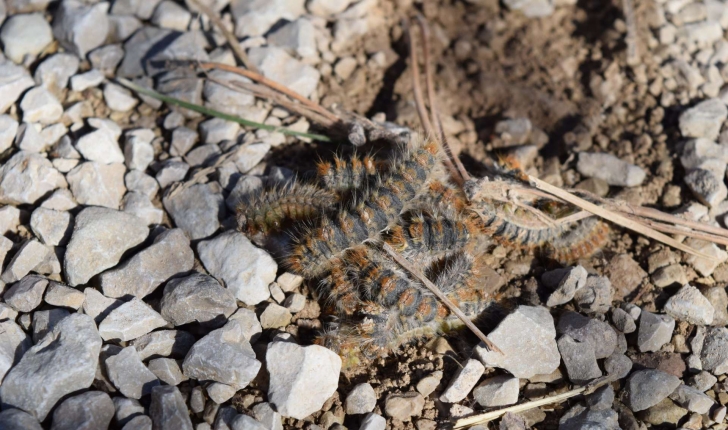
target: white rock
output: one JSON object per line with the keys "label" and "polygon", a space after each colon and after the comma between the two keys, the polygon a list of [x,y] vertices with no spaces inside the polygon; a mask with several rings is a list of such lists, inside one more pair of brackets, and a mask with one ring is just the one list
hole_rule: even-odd
{"label": "white rock", "polygon": [[264,76],[291,88],[296,88],[297,92],[305,97],[311,96],[316,89],[320,78],[320,74],[317,69],[296,60],[288,54],[282,48],[274,47],[259,47],[249,49],[249,58],[259,69]]}
{"label": "white rock", "polygon": [[68,173],[67,176],[72,193],[78,203],[84,205],[95,205],[115,209],[119,208],[123,196],[126,190],[124,183],[125,166],[119,163],[109,164],[103,164],[93,161],[88,161],[79,165]]}
{"label": "white rock", "polygon": [[11,261],[7,265],[0,278],[4,283],[12,283],[18,281],[32,271],[41,272],[38,268],[46,259],[52,251],[47,247],[34,238],[25,242],[16,253]]}
{"label": "white rock", "polygon": [[145,367],[135,348],[132,345],[122,349],[119,353],[106,358],[104,363],[109,379],[125,398],[139,399],[143,396],[151,394],[153,388],[160,385],[160,383],[155,374]]}
{"label": "white rock", "polygon": [[365,414],[373,411],[376,405],[377,397],[371,385],[367,383],[361,383],[354,386],[347,396],[345,402],[345,411],[347,415],[356,414]]}
{"label": "white rock", "polygon": [[31,348],[33,343],[23,330],[13,321],[8,320],[0,322],[0,383],[7,373],[20,359],[27,350]]}
{"label": "white rock", "polygon": [[212,239],[200,242],[197,247],[199,255],[206,269],[214,276],[222,280],[225,286],[233,291],[237,299],[249,305],[256,305],[271,296],[268,286],[275,278],[277,270],[277,264],[266,252],[254,246],[243,234],[233,231],[228,231]]}
{"label": "white rock", "polygon": [[0,154],[6,150],[11,147],[14,139],[15,139],[19,124],[11,117],[7,115],[0,115]]}
{"label": "white rock", "polygon": [[16,63],[22,63],[26,55],[35,56],[42,52],[44,48],[53,41],[53,37],[50,26],[44,17],[42,13],[34,13],[30,14],[21,14],[10,17],[4,24],[0,33],[0,40],[3,44],[5,54],[8,58]]}
{"label": "white rock", "polygon": [[20,150],[28,152],[39,153],[46,151],[50,145],[44,140],[39,131],[40,124],[24,123],[19,126],[16,140],[16,144]]}
{"label": "white rock", "polygon": [[309,12],[314,15],[324,17],[329,17],[341,13],[348,7],[352,0],[311,0],[307,2],[307,7]]}
{"label": "white rock", "polygon": [[156,195],[159,190],[159,184],[154,178],[141,171],[136,170],[132,170],[125,175],[125,184],[129,192],[137,192],[145,195],[151,199]]}
{"label": "white rock", "polygon": [[153,204],[148,196],[139,192],[130,191],[123,198],[121,206],[121,210],[125,212],[130,213],[140,218],[145,221],[147,225],[157,225],[162,224],[164,216],[164,211],[158,208]]}
{"label": "white rock", "polygon": [[57,188],[67,188],[67,183],[63,176],[54,168],[48,159],[38,154],[29,153],[24,151],[19,151],[8,160],[0,168],[0,204],[21,204],[34,203],[39,199]]}
{"label": "white rock", "polygon": [[270,378],[268,393],[268,398],[282,416],[302,419],[314,412],[320,410],[326,400],[333,395],[337,388],[341,366],[341,358],[333,352],[321,346],[315,345],[304,347],[288,342],[274,342],[269,345],[266,355],[266,365]]}
{"label": "white rock", "polygon": [[[227,401],[233,397],[237,391],[235,387],[229,385],[216,382],[213,382],[206,387],[207,394],[213,402],[217,404],[221,404]],[[246,415],[240,415],[237,417],[244,417],[249,420],[255,422],[254,419]],[[256,422],[258,424],[258,428],[260,428],[260,424]],[[233,421],[237,421],[237,418]]]}
{"label": "white rock", "polygon": [[679,118],[679,126],[683,137],[694,137],[699,138],[703,137],[714,141],[718,137],[722,124],[728,116],[728,109],[724,103],[719,99],[714,98],[703,101],[682,113]]}
{"label": "white rock", "polygon": [[454,403],[463,400],[470,392],[483,374],[485,369],[482,363],[474,359],[469,359],[456,373],[445,390],[439,398],[441,402],[448,403]]}
{"label": "white rock", "polygon": [[104,164],[121,163],[125,161],[124,156],[118,143],[118,138],[110,131],[106,129],[97,129],[79,138],[75,146],[78,151],[82,154],[84,158],[90,161],[96,161]]}
{"label": "white rock", "polygon": [[255,313],[248,309],[241,307],[234,314],[229,317],[229,321],[237,320],[240,324],[246,339],[251,343],[256,343],[262,332],[262,327]]}
{"label": "white rock", "polygon": [[85,58],[87,53],[104,44],[109,31],[109,20],[107,14],[109,7],[109,2],[104,2],[88,5],[76,0],[62,0],[53,20],[53,35],[64,47],[77,55],[81,58]]}
{"label": "white rock", "polygon": [[146,334],[157,328],[163,327],[168,324],[164,318],[147,304],[137,297],[113,310],[99,325],[99,333],[105,341],[116,339],[123,341],[133,340]]}
{"label": "white rock", "polygon": [[79,59],[75,55],[66,53],[58,53],[44,59],[42,63],[36,68],[34,75],[37,84],[49,89],[54,95],[59,96],[62,90],[66,88],[69,78],[77,72],[80,63]]}
{"label": "white rock", "polygon": [[70,190],[63,188],[65,189],[59,189],[53,192],[53,193],[50,197],[43,201],[41,205],[43,208],[61,211],[68,211],[77,208],[78,204],[74,200]]}
{"label": "white rock", "polygon": [[27,91],[20,104],[23,114],[23,121],[26,122],[48,124],[52,123],[60,119],[63,113],[63,107],[53,94],[49,90],[44,87],[39,86]]}
{"label": "white rock", "polygon": [[0,64],[0,113],[6,112],[19,98],[22,93],[27,89],[35,85],[34,81],[28,72],[25,68],[8,62]]}
{"label": "white rock", "polygon": [[34,233],[44,244],[52,246],[64,245],[70,237],[73,217],[69,212],[63,211],[57,211],[40,207],[34,210],[31,216],[30,225]]}
{"label": "white rock", "polygon": [[202,142],[206,144],[217,144],[225,140],[234,140],[239,132],[240,128],[239,124],[218,118],[213,118],[201,123],[199,127]]}
{"label": "white rock", "polygon": [[85,90],[89,88],[97,87],[103,82],[105,78],[102,72],[97,69],[92,69],[87,72],[79,74],[74,76],[70,78],[71,85],[71,89],[74,91],[80,92]]}
{"label": "white rock", "polygon": [[519,379],[506,375],[500,375],[485,380],[474,389],[473,394],[474,399],[483,407],[487,407],[508,406],[514,404],[518,401],[519,391]]}
{"label": "white rock", "polygon": [[373,413],[367,413],[364,417],[359,428],[361,430],[385,430],[387,423],[385,418],[380,415]]}
{"label": "white rock", "polygon": [[304,5],[304,0],[232,0],[230,8],[235,21],[235,34],[239,39],[248,36],[260,36],[264,34],[276,23],[282,19],[292,21],[296,19],[305,12]]}
{"label": "white rock", "polygon": [[154,159],[154,151],[151,143],[136,136],[129,136],[125,144],[124,151],[125,161],[128,168],[132,170],[140,170],[144,171]]}
{"label": "white rock", "polygon": [[151,19],[152,23],[159,27],[164,28],[181,31],[186,31],[192,16],[191,13],[181,6],[173,1],[168,0],[164,0],[157,6]]}
{"label": "white rock", "polygon": [[105,102],[110,109],[120,112],[126,112],[134,108],[138,104],[138,100],[134,97],[130,91],[122,86],[111,83],[107,83],[104,88],[103,94]]}
{"label": "white rock", "polygon": [[598,178],[604,180],[610,185],[631,187],[640,185],[644,181],[646,174],[643,169],[638,166],[625,162],[610,154],[602,153],[589,153],[583,152],[579,154],[579,160],[577,164],[577,169],[583,176]]}
{"label": "white rock", "polygon": [[700,293],[698,289],[688,284],[686,284],[675,294],[669,299],[665,305],[665,312],[680,321],[686,321],[692,324],[703,325],[709,325],[712,323],[715,310],[708,299]]}
{"label": "white rock", "polygon": [[98,207],[91,207],[83,210],[77,215],[71,239],[66,249],[64,260],[64,270],[69,284],[73,286],[87,283],[90,278],[108,268],[112,267],[118,263],[123,253],[129,249],[142,243],[148,235],[148,230],[143,221],[132,215],[110,209]]}
{"label": "white rock", "polygon": [[281,27],[271,34],[267,36],[268,43],[284,48],[304,59],[317,56],[315,28],[311,21],[305,18],[300,18],[295,21],[289,23]]}
{"label": "white rock", "polygon": [[66,286],[57,282],[51,281],[44,298],[44,301],[50,305],[78,310],[85,303],[85,294],[77,289]]}

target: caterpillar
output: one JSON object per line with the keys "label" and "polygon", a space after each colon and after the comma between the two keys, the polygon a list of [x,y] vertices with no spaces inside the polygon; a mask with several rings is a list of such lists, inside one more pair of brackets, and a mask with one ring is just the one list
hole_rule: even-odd
{"label": "caterpillar", "polygon": [[333,161],[322,161],[317,164],[317,175],[320,182],[324,188],[338,192],[342,192],[360,189],[375,181],[385,168],[383,163],[378,163],[370,156],[366,156],[362,158],[355,156],[348,161],[343,159],[336,155]]}

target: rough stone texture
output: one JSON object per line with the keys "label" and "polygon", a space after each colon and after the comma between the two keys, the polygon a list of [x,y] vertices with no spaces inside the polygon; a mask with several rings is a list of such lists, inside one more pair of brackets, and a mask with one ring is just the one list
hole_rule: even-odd
{"label": "rough stone texture", "polygon": [[84,290],[83,312],[88,315],[94,318],[95,322],[100,323],[113,310],[120,306],[125,302],[111,298],[106,297],[101,293],[94,289],[89,287]]}
{"label": "rough stone texture", "polygon": [[165,326],[168,324],[164,318],[147,304],[138,298],[135,298],[113,310],[99,325],[99,333],[104,340],[118,339],[122,341],[126,341],[135,339],[152,331],[157,328]]}
{"label": "rough stone texture", "polygon": [[177,361],[169,358],[158,358],[149,361],[148,368],[159,380],[169,385],[177,385],[188,379],[183,373]]}
{"label": "rough stone texture", "polygon": [[233,386],[237,389],[245,388],[255,377],[260,369],[261,363],[257,360],[250,344],[245,338],[239,321],[231,321],[222,328],[212,331],[194,344],[185,358],[182,368],[186,377],[202,380],[210,380]]}
{"label": "rough stone texture", "polygon": [[473,397],[481,406],[486,407],[508,406],[514,404],[518,401],[519,391],[519,379],[506,375],[499,375],[485,380],[473,390]]}
{"label": "rough stone texture", "polygon": [[426,397],[433,393],[439,385],[441,381],[443,375],[442,371],[436,371],[421,379],[416,386],[417,391]]}
{"label": "rough stone texture", "polygon": [[249,51],[249,58],[261,71],[264,76],[291,88],[296,88],[298,93],[306,97],[311,96],[316,89],[320,78],[320,74],[317,69],[302,63],[290,56],[284,49],[271,46],[266,47],[251,48]]}
{"label": "rough stone texture", "polygon": [[715,244],[706,241],[690,238],[685,241],[686,245],[703,253],[713,257],[713,259],[702,258],[691,255],[685,256],[685,262],[689,264],[702,276],[711,276],[717,267],[728,259],[728,253],[720,248]]}
{"label": "rough stone texture", "polygon": [[206,387],[207,393],[211,400],[217,404],[221,404],[226,402],[232,398],[237,391],[235,387],[229,385],[216,382],[213,382]]}
{"label": "rough stone texture", "polygon": [[61,320],[70,315],[69,311],[62,309],[55,308],[55,309],[37,311],[33,313],[32,329],[33,333],[32,338],[34,343],[38,342],[60,322]]}
{"label": "rough stone texture", "polygon": [[296,344],[288,342],[274,342],[269,345],[266,355],[266,365],[270,378],[268,393],[268,399],[276,408],[282,416],[302,419],[321,408],[324,403],[337,389],[341,365],[341,359],[338,355],[323,347],[316,345],[302,347]]}
{"label": "rough stone texture", "polygon": [[70,237],[72,229],[73,216],[68,211],[57,211],[41,207],[34,210],[31,216],[30,225],[35,235],[46,245],[54,246],[65,245]]}
{"label": "rough stone texture", "polygon": [[388,395],[385,401],[384,410],[387,416],[403,421],[409,421],[414,416],[421,416],[425,401],[421,394],[417,393],[409,392],[401,394],[396,393]]}
{"label": "rough stone texture", "polygon": [[121,112],[127,112],[134,108],[138,104],[138,100],[132,95],[131,91],[122,86],[111,83],[105,84],[103,92],[104,100],[109,108],[114,111]]}
{"label": "rough stone texture", "polygon": [[542,307],[519,306],[515,311],[506,317],[487,337],[504,353],[489,351],[481,344],[476,347],[474,355],[487,366],[503,368],[519,378],[529,378],[535,375],[544,374],[550,374],[560,365],[560,357],[555,339],[556,335],[553,319],[547,309]]}
{"label": "rough stone texture", "polygon": [[121,430],[153,430],[153,422],[151,418],[145,415],[136,416],[129,421],[127,423]]}
{"label": "rough stone texture", "polygon": [[18,362],[28,349],[32,348],[32,343],[30,338],[26,334],[14,321],[8,320],[0,322],[0,383],[11,368]]}
{"label": "rough stone texture", "polygon": [[82,163],[70,171],[66,176],[73,195],[78,203],[82,205],[97,206],[101,206],[113,209],[118,209],[126,189],[124,185],[124,175],[126,171],[125,166],[119,163],[109,164],[103,164],[92,161]]}
{"label": "rough stone texture", "polygon": [[679,126],[683,137],[687,137],[706,138],[715,141],[719,135],[720,129],[728,114],[728,109],[724,103],[719,99],[713,98],[701,102],[681,114],[679,118]]}
{"label": "rough stone texture", "polygon": [[124,197],[121,204],[122,211],[132,214],[143,220],[148,225],[161,225],[164,219],[164,211],[155,206],[147,195],[137,192],[128,192]]}
{"label": "rough stone texture", "polygon": [[62,174],[54,168],[49,160],[42,155],[23,151],[19,151],[3,164],[0,168],[0,204],[20,205],[25,204],[34,204],[41,198],[57,188],[66,188],[68,185]]}
{"label": "rough stone texture", "polygon": [[114,415],[115,411],[114,405],[108,394],[100,391],[89,391],[84,393],[71,397],[63,401],[55,410],[53,414],[52,427],[53,430],[86,430],[107,429]]}
{"label": "rough stone texture", "polygon": [[558,283],[554,291],[549,297],[547,303],[547,307],[552,307],[567,303],[573,299],[575,293],[586,284],[587,276],[587,271],[581,266],[577,266],[570,269],[562,278]]}
{"label": "rough stone texture", "polygon": [[107,14],[110,4],[105,2],[88,5],[76,0],[63,0],[55,16],[53,24],[53,33],[56,39],[68,50],[76,54],[81,58],[85,58],[87,53],[103,44],[109,31],[109,20]]}
{"label": "rough stone texture", "polygon": [[611,409],[614,402],[615,396],[614,390],[612,386],[608,384],[600,388],[585,397],[585,404],[592,410],[606,410]]}
{"label": "rough stone texture", "polygon": [[19,124],[16,120],[11,117],[7,115],[0,115],[0,152],[3,152],[12,146],[12,143],[16,136],[18,129]]}
{"label": "rough stone texture", "polygon": [[573,301],[576,305],[579,311],[591,315],[606,313],[610,309],[614,296],[614,290],[611,285],[609,278],[601,276],[588,276],[584,287],[576,291]]}
{"label": "rough stone texture", "polygon": [[160,385],[160,383],[155,374],[145,367],[135,348],[132,345],[122,349],[118,354],[108,357],[105,361],[105,365],[108,377],[113,384],[125,397],[129,398],[138,399],[151,393],[153,388]]}
{"label": "rough stone texture", "polygon": [[359,429],[362,430],[386,430],[386,419],[380,415],[373,413],[369,413],[364,416],[361,422]]}
{"label": "rough stone texture", "polygon": [[292,315],[288,309],[274,303],[270,303],[260,316],[260,321],[262,328],[266,329],[271,328],[282,328],[291,323]]}
{"label": "rough stone texture", "polygon": [[617,346],[617,337],[615,331],[605,322],[583,316],[575,312],[566,312],[561,316],[557,329],[557,333],[567,335],[580,342],[588,342],[592,347],[597,359],[605,358],[611,355],[615,350]]}
{"label": "rough stone texture", "polygon": [[74,146],[86,160],[99,162],[103,164],[124,163],[125,159],[118,142],[118,137],[112,132],[107,129],[97,129],[80,137]]}
{"label": "rough stone texture", "polygon": [[178,389],[173,386],[157,386],[152,391],[152,400],[150,408],[150,413],[153,423],[153,428],[161,430],[193,430],[193,426],[185,402],[184,398]]}
{"label": "rough stone texture", "polygon": [[229,320],[236,320],[240,322],[244,335],[251,343],[256,343],[262,332],[262,327],[255,313],[251,310],[244,308],[239,308],[233,315],[229,317]]}
{"label": "rough stone texture", "polygon": [[292,21],[296,19],[305,12],[304,5],[304,0],[256,0],[252,1],[246,0],[235,0],[231,2],[231,12],[235,21],[235,35],[239,38],[247,36],[259,36],[264,34],[276,23],[282,19]]}
{"label": "rough stone texture", "polygon": [[686,321],[692,324],[703,325],[709,325],[713,322],[714,309],[711,303],[700,292],[697,288],[686,284],[675,294],[668,300],[664,307],[666,313],[680,321]]}
{"label": "rough stone texture", "polygon": [[[699,353],[702,366],[705,370],[713,371],[717,375],[717,368],[724,367],[728,359],[728,328],[722,327],[714,327],[707,330],[702,348]],[[695,348],[693,348],[693,352],[696,353]]]}
{"label": "rough stone texture", "polygon": [[665,344],[670,341],[675,324],[675,320],[668,316],[654,314],[643,310],[640,317],[637,344],[641,352],[646,352],[657,351]]}
{"label": "rough stone texture", "polygon": [[45,278],[35,275],[28,275],[14,285],[4,293],[3,300],[14,309],[20,312],[30,312],[39,306],[41,302],[49,281]]}
{"label": "rough stone texture", "polygon": [[559,429],[567,430],[586,429],[597,427],[598,428],[608,430],[620,430],[618,414],[613,409],[608,409],[596,411],[586,407],[581,404],[577,404],[566,412],[559,420]]}
{"label": "rough stone texture", "polygon": [[682,384],[668,397],[676,403],[690,411],[702,414],[707,414],[713,406],[716,404],[714,400],[702,392],[692,387]]}
{"label": "rough stone texture", "polygon": [[41,13],[15,15],[9,18],[2,27],[2,31],[0,31],[0,39],[3,43],[5,55],[11,60],[16,63],[22,63],[26,55],[34,57],[43,51],[44,48],[53,41],[53,37],[50,26]]}
{"label": "rough stone texture", "polygon": [[702,371],[697,374],[687,378],[686,379],[687,384],[701,392],[704,392],[714,386],[717,381],[717,378],[706,371]]}
{"label": "rough stone texture", "polygon": [[260,403],[252,407],[254,418],[261,423],[267,430],[283,430],[282,419],[280,414],[274,409],[270,403]]}
{"label": "rough stone texture", "polygon": [[140,337],[130,343],[136,348],[142,360],[146,360],[150,358],[166,357],[175,358],[184,358],[196,340],[194,336],[186,331],[176,330],[159,330]]}
{"label": "rough stone texture", "polygon": [[661,371],[652,369],[635,371],[627,380],[625,388],[625,394],[624,399],[626,404],[635,412],[641,411],[649,408],[659,403],[666,398],[680,385],[680,381],[677,377]]}
{"label": "rough stone texture", "polygon": [[152,198],[159,192],[159,184],[154,178],[141,171],[130,171],[125,176],[125,183],[129,192],[138,192]]}
{"label": "rough stone texture", "polygon": [[636,324],[634,318],[630,315],[624,310],[620,308],[614,308],[612,312],[611,320],[616,328],[623,333],[627,334],[636,331]]}
{"label": "rough stone texture", "polygon": [[69,284],[73,286],[87,283],[91,277],[117,264],[124,252],[144,241],[149,233],[145,224],[138,218],[132,215],[110,209],[97,207],[89,207],[80,212],[76,218],[73,232],[64,257],[64,270]]}
{"label": "rough stone texture", "polygon": [[606,181],[609,185],[629,187],[638,186],[644,181],[646,174],[642,168],[619,159],[613,155],[604,153],[591,153],[583,152],[579,154],[579,160],[577,164],[577,170],[583,175],[587,177],[594,177]]}
{"label": "rough stone texture", "polygon": [[720,286],[718,287],[710,288],[704,291],[703,295],[708,299],[715,311],[714,314],[712,325],[719,326],[724,326],[728,325],[728,294],[725,287]]}
{"label": "rough stone texture", "polygon": [[376,405],[377,398],[374,390],[370,384],[366,383],[360,383],[353,387],[347,396],[346,396],[344,408],[347,415],[356,414],[365,414],[373,411]]}
{"label": "rough stone texture", "polygon": [[53,94],[49,90],[44,87],[38,86],[26,92],[20,104],[23,114],[23,121],[29,123],[52,124],[61,118],[63,111],[63,107]]}
{"label": "rough stone texture", "polygon": [[441,402],[450,403],[459,402],[465,398],[475,386],[484,372],[485,368],[482,363],[474,359],[469,359],[454,375],[448,386],[439,398]]}
{"label": "rough stone texture", "polygon": [[225,216],[225,207],[223,197],[215,187],[209,184],[198,184],[182,190],[172,197],[167,197],[163,199],[164,206],[178,227],[185,231],[192,241],[208,237],[216,232],[220,225],[220,220]]}
{"label": "rough stone texture", "polygon": [[717,205],[728,197],[728,187],[724,184],[722,176],[716,176],[713,171],[702,169],[695,169],[689,173],[684,177],[684,181],[693,194],[699,201],[707,206],[712,207]]}
{"label": "rough stone texture", "polygon": [[7,374],[0,388],[0,396],[4,404],[31,412],[37,418],[42,421],[61,398],[76,391],[88,388],[94,380],[101,344],[101,340],[91,317],[80,314],[74,314],[61,321],[48,336],[25,353],[18,364]]}
{"label": "rough stone texture", "polygon": [[181,229],[172,229],[163,232],[156,237],[152,245],[138,253],[121,265],[102,274],[100,280],[104,294],[109,297],[119,298],[131,295],[138,298],[143,298],[150,294],[159,286],[173,276],[187,272],[193,268],[194,262],[194,255],[189,243],[189,239]]}
{"label": "rough stone texture", "polygon": [[24,67],[13,64],[9,62],[5,62],[0,67],[0,113],[5,113],[19,98],[23,92],[34,85],[34,81],[28,72]]}
{"label": "rough stone texture", "polygon": [[597,363],[593,345],[588,341],[579,342],[567,335],[563,335],[558,342],[558,346],[570,380],[577,384],[585,384],[603,375]]}
{"label": "rough stone texture", "polygon": [[643,279],[647,277],[647,273],[641,268],[639,264],[635,261],[627,254],[618,254],[610,260],[605,272],[615,290],[615,299],[621,299],[628,296],[638,289]]}
{"label": "rough stone texture", "polygon": [[11,430],[43,430],[37,419],[32,415],[18,409],[7,409],[0,413],[0,428]]}
{"label": "rough stone texture", "polygon": [[62,89],[66,88],[70,77],[77,73],[80,61],[75,55],[66,53],[59,53],[46,57],[43,61],[36,69],[34,73],[34,78],[37,83],[47,88],[53,93],[58,95]]}
{"label": "rough stone texture", "polygon": [[637,416],[640,420],[647,424],[651,424],[654,426],[664,426],[677,427],[677,425],[688,412],[687,410],[678,406],[669,398],[664,399],[656,405],[638,413]]}
{"label": "rough stone texture", "polygon": [[139,170],[144,171],[154,160],[154,150],[151,143],[148,139],[137,136],[128,136],[124,148],[124,154],[126,166],[132,170]]}
{"label": "rough stone texture", "polygon": [[[217,81],[206,80],[203,92],[207,105],[216,110],[233,115],[237,115],[241,116],[249,112],[250,106],[254,105],[255,98],[250,94],[245,94],[237,92],[239,96],[229,90],[224,84],[231,85],[236,85],[231,82],[246,82],[248,79],[232,73],[219,70],[213,70],[209,76]],[[221,121],[217,118],[212,118],[200,124],[200,130],[204,143],[219,143],[225,140],[234,140],[238,134],[240,127],[237,123],[233,123],[228,121]]]}
{"label": "rough stone texture", "polygon": [[204,274],[197,273],[186,277],[174,279],[168,282],[164,289],[164,293],[160,305],[160,312],[162,316],[176,326],[194,322],[204,323],[207,327],[218,327],[224,324],[229,316],[237,310],[236,300],[232,292],[228,289],[224,288],[213,278]]}
{"label": "rough stone texture", "polygon": [[228,231],[212,239],[200,242],[197,249],[201,260],[211,275],[222,280],[225,286],[232,291],[237,299],[248,305],[255,305],[267,299],[271,295],[268,286],[275,278],[278,264],[264,251],[254,246],[243,234],[233,231]]}

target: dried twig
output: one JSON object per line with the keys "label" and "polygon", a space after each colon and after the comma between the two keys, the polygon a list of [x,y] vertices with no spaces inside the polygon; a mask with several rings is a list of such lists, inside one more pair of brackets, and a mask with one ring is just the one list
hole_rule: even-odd
{"label": "dried twig", "polygon": [[259,72],[257,68],[249,59],[245,51],[241,48],[237,39],[227,28],[216,12],[209,7],[198,0],[190,0],[203,14],[207,16],[220,31],[241,63],[248,69],[257,73]]}
{"label": "dried twig", "polygon": [[383,248],[395,261],[417,278],[441,301],[481,340],[482,340],[488,349],[502,354],[502,351],[485,336],[459,308],[442,293],[442,291],[411,263],[405,258],[399,254],[388,244],[384,242]]}

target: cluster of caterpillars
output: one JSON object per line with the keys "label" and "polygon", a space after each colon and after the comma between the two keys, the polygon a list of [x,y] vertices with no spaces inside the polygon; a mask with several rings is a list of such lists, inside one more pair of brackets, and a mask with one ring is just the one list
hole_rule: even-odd
{"label": "cluster of caterpillars", "polygon": [[477,202],[469,202],[462,190],[451,183],[443,166],[442,155],[438,142],[426,141],[412,147],[402,148],[392,160],[380,161],[368,156],[319,163],[316,183],[294,183],[267,189],[246,198],[239,206],[238,220],[241,230],[250,236],[262,235],[288,238],[282,257],[286,268],[313,282],[325,310],[337,318],[319,338],[318,342],[338,352],[350,368],[365,360],[387,355],[413,339],[441,334],[461,325],[460,321],[419,281],[392,260],[381,248],[386,243],[422,270],[467,316],[474,318],[484,310],[490,300],[481,279],[482,255],[475,255],[480,240],[488,236],[509,246],[548,249],[551,259],[568,260],[588,255],[599,247],[607,234],[606,225],[591,218],[569,225],[543,227],[530,223],[527,215],[508,203],[482,199]]}

